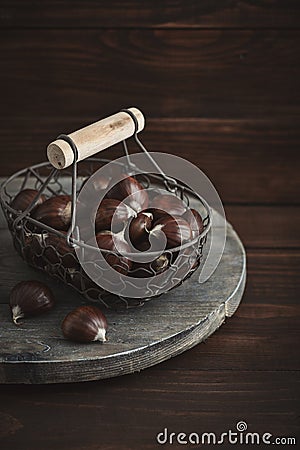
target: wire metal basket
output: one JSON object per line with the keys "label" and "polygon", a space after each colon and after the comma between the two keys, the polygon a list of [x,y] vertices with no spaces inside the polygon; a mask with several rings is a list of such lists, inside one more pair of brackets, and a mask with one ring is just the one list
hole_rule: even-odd
{"label": "wire metal basket", "polygon": [[[151,262],[142,268],[131,267],[127,269],[127,276],[145,278],[145,289],[141,294],[140,298],[129,298],[122,295],[122,288],[117,295],[113,295],[102,288],[88,276],[81,266],[76,255],[75,247],[83,249],[89,247],[88,243],[81,240],[75,232],[76,219],[76,201],[81,188],[96,170],[112,160],[92,157],[82,160],[78,170],[78,148],[70,136],[62,135],[59,138],[69,143],[74,153],[74,161],[68,169],[62,170],[56,169],[49,162],[41,163],[19,171],[7,179],[1,187],[0,198],[2,208],[12,236],[15,249],[30,266],[43,271],[59,279],[76,290],[90,301],[97,301],[110,308],[130,307],[143,305],[145,301],[156,296],[159,291],[154,276],[158,274]],[[171,288],[179,286],[196,271],[200,263],[211,222],[210,217],[210,209],[206,201],[182,183],[167,176],[157,165],[137,136],[138,126],[135,116],[128,110],[124,110],[133,120],[135,126],[133,135],[135,143],[158,169],[159,173],[137,175],[139,182],[145,187],[163,188],[167,191],[179,197],[187,206],[191,205],[202,215],[204,228],[201,234],[189,242],[179,248],[172,248],[164,250],[164,261],[168,261],[166,267],[173,269]],[[70,195],[72,200],[70,225],[67,232],[62,232],[36,220],[30,215],[42,195],[49,197],[59,195]],[[39,192],[28,207],[23,211],[19,211],[12,207],[12,203],[17,194],[27,188],[35,189]],[[121,164],[117,161],[113,161],[114,168],[130,176],[132,164],[125,139],[122,143],[127,163]],[[116,252],[100,249],[103,254],[113,255],[117,258],[120,254]],[[105,276],[105,269],[99,267],[99,278]],[[95,265],[95,260],[90,262]]]}

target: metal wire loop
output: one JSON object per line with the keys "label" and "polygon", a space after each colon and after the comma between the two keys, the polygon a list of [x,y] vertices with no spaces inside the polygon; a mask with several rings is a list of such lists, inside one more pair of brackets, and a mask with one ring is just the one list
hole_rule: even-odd
{"label": "metal wire loop", "polygon": [[61,134],[56,138],[66,141],[70,146],[73,152],[74,156],[74,161],[72,165],[72,197],[71,220],[71,224],[66,236],[67,244],[71,247],[75,247],[71,240],[71,236],[75,229],[76,223],[76,212],[77,190],[77,171],[78,151],[77,146],[70,136],[65,134]]}
{"label": "metal wire loop", "polygon": [[[135,128],[133,136],[136,143],[145,154],[146,154],[148,158],[154,166],[164,178],[164,183],[167,189],[171,192],[176,193],[178,186],[178,184],[176,180],[172,178],[167,176],[149,153],[145,146],[141,142],[137,135],[138,133],[138,121],[134,113],[127,109],[122,109],[121,112],[127,113],[132,119],[134,123]],[[134,167],[130,160],[130,158],[125,141],[123,143],[124,150],[126,154],[128,162],[130,166]]]}
{"label": "metal wire loop", "polygon": [[70,146],[73,152],[74,156],[74,162],[77,162],[78,160],[78,150],[76,145],[70,136],[65,134],[61,134],[55,139],[58,139],[66,141]]}
{"label": "metal wire loop", "polygon": [[124,112],[128,114],[132,119],[134,123],[135,128],[134,133],[135,135],[138,131],[138,121],[134,113],[131,111],[127,109],[123,109],[119,112]]}

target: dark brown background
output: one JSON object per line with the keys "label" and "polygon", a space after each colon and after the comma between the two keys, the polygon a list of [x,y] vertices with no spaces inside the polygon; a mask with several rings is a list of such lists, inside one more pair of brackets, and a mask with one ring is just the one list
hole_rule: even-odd
{"label": "dark brown background", "polygon": [[72,449],[77,450],[155,448],[155,435],[165,427],[174,432],[226,431],[242,419],[248,423],[250,431],[270,432],[275,435],[298,436],[299,333],[299,273],[300,251],[299,229],[300,45],[300,1],[278,0],[95,1],[2,1],[0,5],[1,65],[0,75],[1,123],[0,143],[1,159],[0,175],[7,175],[20,168],[44,160],[46,144],[61,132],[69,132],[127,106],[138,106],[148,118],[143,140],[149,149],[169,152],[185,157],[202,168],[214,183],[224,201],[228,217],[240,234],[247,248],[249,277],[245,297],[235,316],[205,343],[172,360],[138,374],[104,381],[76,385],[0,387],[0,418],[1,449]]}

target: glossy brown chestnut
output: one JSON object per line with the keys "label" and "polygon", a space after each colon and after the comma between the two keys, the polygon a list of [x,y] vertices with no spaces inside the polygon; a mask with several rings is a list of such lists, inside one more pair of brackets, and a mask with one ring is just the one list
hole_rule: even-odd
{"label": "glossy brown chestnut", "polygon": [[62,323],[62,331],[65,338],[77,342],[86,343],[95,341],[106,342],[107,321],[106,318],[99,308],[92,306],[80,306],[67,315]]}
{"label": "glossy brown chestnut", "polygon": [[163,194],[161,195],[156,195],[151,202],[150,207],[153,208],[164,211],[170,215],[173,216],[180,216],[184,214],[186,210],[186,207],[183,201],[179,198],[173,194]]}
{"label": "glossy brown chestnut", "polygon": [[[123,237],[119,234],[114,234],[108,231],[104,231],[96,234],[96,238],[99,249],[107,250],[109,252],[102,252],[103,256],[109,265],[111,266],[118,272],[126,275],[130,269],[132,265],[132,263],[129,259],[122,255],[118,254],[118,249],[125,254],[130,252],[130,247]],[[118,245],[116,247],[115,241]]]}
{"label": "glossy brown chestnut", "polygon": [[135,262],[130,273],[130,276],[138,278],[146,278],[161,274],[170,266],[170,261],[168,256],[164,253],[154,260],[148,263],[139,263]]}
{"label": "glossy brown chestnut", "polygon": [[95,225],[96,232],[107,230],[112,232],[117,233],[124,229],[125,226],[131,217],[136,216],[134,210],[120,201],[113,199],[104,199],[101,203],[98,209],[96,214]]}
{"label": "glossy brown chestnut", "polygon": [[142,212],[144,212],[151,213],[153,217],[153,224],[154,226],[155,222],[163,218],[169,217],[171,218],[172,216],[165,211],[162,210],[157,208],[147,208],[147,209]]}
{"label": "glossy brown chestnut", "polygon": [[45,237],[41,234],[36,234],[32,233],[24,237],[24,243],[21,248],[17,248],[17,250],[23,257],[27,262],[30,265],[44,270],[47,263],[43,256],[44,241]]}
{"label": "glossy brown chestnut", "polygon": [[[147,192],[139,182],[135,178],[128,176],[124,176],[124,178],[114,186],[110,190],[107,194],[107,198],[111,198],[116,199],[121,201],[125,200],[127,205],[131,207],[134,211],[138,212],[142,210],[147,208],[148,204],[148,196]],[[128,196],[130,196],[130,198],[126,200]]]}
{"label": "glossy brown chestnut", "polygon": [[111,176],[102,174],[100,176],[99,174],[91,179],[88,177],[82,184],[81,189],[89,183],[88,187],[91,191],[95,191],[99,192],[103,191],[107,189],[109,185],[111,180]]}
{"label": "glossy brown chestnut", "polygon": [[48,234],[29,233],[29,234],[24,237],[24,246],[27,247],[28,245],[37,256],[42,256],[45,240],[48,235]]}
{"label": "glossy brown chestnut", "polygon": [[163,218],[156,222],[149,235],[156,237],[157,236],[159,241],[161,231],[165,234],[167,242],[166,244],[167,248],[173,248],[181,245],[189,241],[192,237],[192,231],[190,226],[187,221],[180,217],[172,218],[167,217]]}
{"label": "glossy brown chestnut", "polygon": [[131,244],[138,249],[142,250],[141,245],[148,240],[149,233],[152,227],[153,217],[152,213],[143,211],[138,213],[136,217],[132,219],[129,225],[128,233]]}
{"label": "glossy brown chestnut", "polygon": [[48,311],[53,307],[55,302],[53,293],[44,283],[34,280],[27,281],[23,281],[17,284],[12,290],[10,294],[10,305],[12,313],[13,322],[18,325],[18,320],[24,317],[38,315]]}
{"label": "glossy brown chestnut", "polygon": [[[69,246],[66,240],[66,237],[61,237],[53,234],[49,234],[45,239],[45,245],[44,243],[45,248],[44,253],[45,258],[52,264],[62,264],[66,268],[79,268],[79,263],[75,251],[73,247]],[[62,233],[66,236],[67,233],[62,231]]]}
{"label": "glossy brown chestnut", "polygon": [[68,230],[70,225],[71,217],[71,197],[68,195],[59,195],[50,198],[37,207],[35,211],[33,212],[32,217],[37,220],[55,229],[60,230]]}
{"label": "glossy brown chestnut", "polygon": [[187,210],[182,217],[189,223],[192,230],[193,238],[195,238],[201,234],[203,232],[204,228],[203,222],[201,216],[198,212],[198,211],[192,208],[193,209],[187,209]]}
{"label": "glossy brown chestnut", "polygon": [[[34,189],[25,189],[21,191],[20,191],[12,201],[10,206],[16,210],[24,212],[30,205],[38,194],[38,191]],[[42,204],[46,199],[46,196],[42,194],[39,198],[36,204],[32,210],[33,211],[37,206]]]}

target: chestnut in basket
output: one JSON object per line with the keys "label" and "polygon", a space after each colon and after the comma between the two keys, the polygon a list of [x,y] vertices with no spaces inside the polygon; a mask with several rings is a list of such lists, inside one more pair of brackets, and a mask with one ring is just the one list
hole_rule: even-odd
{"label": "chestnut in basket", "polygon": [[164,211],[172,216],[180,216],[184,214],[186,210],[186,207],[181,199],[176,196],[177,195],[171,194],[160,194],[153,198],[149,207]]}
{"label": "chestnut in basket", "polygon": [[125,200],[129,196],[131,197],[125,202],[129,206],[135,211],[137,212],[147,208],[148,204],[148,194],[141,184],[134,178],[130,176],[124,176],[124,178],[111,188],[105,197],[112,199],[116,199],[121,201]]}
{"label": "chestnut in basket", "polygon": [[200,235],[203,231],[204,227],[201,215],[196,210],[192,208],[193,209],[188,209],[183,215],[182,217],[190,224],[192,230],[193,238],[195,238]]}
{"label": "chestnut in basket", "polygon": [[43,257],[43,250],[45,235],[32,233],[25,236],[22,244],[17,244],[17,240],[14,240],[14,243],[17,250],[23,257],[29,265],[36,267],[40,269],[45,269],[47,263]]}
{"label": "chestnut in basket", "polygon": [[[38,194],[38,191],[34,189],[25,189],[21,191],[14,197],[14,198],[11,203],[10,206],[16,210],[24,212],[30,205]],[[42,204],[46,199],[47,198],[46,196],[42,194],[39,198],[36,204],[33,209],[34,210],[37,206]]]}
{"label": "chestnut in basket", "polygon": [[132,219],[129,225],[128,233],[131,244],[135,247],[140,250],[145,250],[145,242],[148,242],[149,234],[152,227],[153,217],[153,213],[145,211],[140,211],[136,217]]}
{"label": "chestnut in basket", "polygon": [[59,195],[50,198],[44,202],[36,208],[32,215],[33,218],[55,229],[59,230],[63,230],[67,231],[70,225],[71,217],[71,206],[72,204],[70,195]]}
{"label": "chestnut in basket", "polygon": [[141,263],[135,262],[130,273],[130,276],[138,278],[146,278],[154,276],[164,272],[170,265],[170,259],[167,254],[163,253],[159,257],[148,263]]}
{"label": "chestnut in basket", "polygon": [[111,176],[107,175],[100,175],[98,174],[96,178],[91,180],[89,177],[85,179],[81,186],[81,190],[88,182],[89,184],[89,188],[91,191],[95,191],[100,192],[106,190],[107,190],[111,180]]}
{"label": "chestnut in basket", "polygon": [[192,239],[192,231],[190,226],[188,222],[181,217],[164,217],[157,221],[154,226],[149,233],[149,237],[151,236],[156,237],[160,240],[160,234],[162,231],[165,235],[167,242],[166,244],[167,248],[172,248],[177,247],[187,242]]}
{"label": "chestnut in basket", "polygon": [[151,213],[153,218],[153,224],[164,217],[172,217],[169,213],[163,210],[158,208],[154,208],[150,207],[143,211],[145,213]]}
{"label": "chestnut in basket", "polygon": [[[130,247],[123,237],[118,234],[114,234],[109,231],[102,231],[104,232],[99,232],[96,236],[97,243],[99,248],[109,252],[102,252],[103,256],[109,265],[111,266],[118,272],[126,275],[131,268],[132,263],[129,259],[122,255],[118,255],[118,247],[122,253],[126,253],[130,252]],[[115,241],[118,245],[116,247]]]}
{"label": "chestnut in basket", "polygon": [[120,232],[124,227],[130,218],[137,214],[130,207],[118,200],[112,199],[104,199],[101,203],[98,209],[96,214],[95,225],[96,232],[107,230],[114,231],[112,232],[116,233]]}
{"label": "chestnut in basket", "polygon": [[[49,234],[45,239],[45,246],[44,255],[47,260],[52,264],[62,264],[66,268],[73,268],[75,269],[79,267],[79,263],[74,249],[73,247],[69,246],[66,240],[66,237],[61,237],[54,234]],[[62,233],[66,235],[66,232],[62,232]]]}

